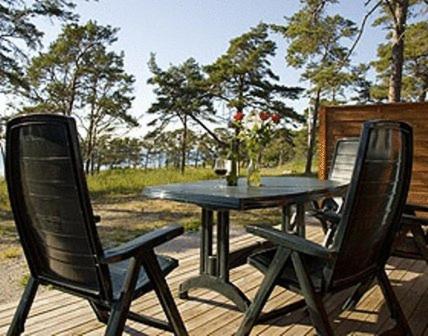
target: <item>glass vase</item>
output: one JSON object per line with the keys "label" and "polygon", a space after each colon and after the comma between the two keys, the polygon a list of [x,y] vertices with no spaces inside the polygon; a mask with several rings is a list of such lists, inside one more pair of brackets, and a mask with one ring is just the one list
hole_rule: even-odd
{"label": "glass vase", "polygon": [[257,156],[250,157],[247,174],[247,185],[251,187],[257,187],[261,186],[261,174]]}

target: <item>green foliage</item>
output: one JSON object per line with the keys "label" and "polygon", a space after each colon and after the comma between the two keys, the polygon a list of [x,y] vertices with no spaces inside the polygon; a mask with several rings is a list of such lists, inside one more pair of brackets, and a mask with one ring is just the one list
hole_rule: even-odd
{"label": "green foliage", "polygon": [[297,99],[303,89],[295,87],[287,87],[279,84],[279,77],[274,74],[270,66],[270,57],[275,56],[276,44],[269,37],[267,24],[261,23],[249,31],[230,41],[230,45],[226,52],[222,55],[212,64],[204,67],[209,77],[206,83],[206,90],[214,97],[226,102],[230,108],[240,111],[247,109],[255,109],[280,114],[290,122],[303,121],[302,117],[285,104],[284,99]]}
{"label": "green foliage", "polygon": [[285,128],[283,128],[275,131],[272,137],[272,141],[270,142],[268,146],[263,149],[262,158],[262,162],[264,166],[280,166],[294,158],[295,152],[291,135],[294,132]]}
{"label": "green foliage", "polygon": [[77,116],[84,131],[82,151],[85,161],[86,173],[93,165],[94,153],[99,143],[99,139],[119,128],[138,126],[137,120],[128,113],[134,98],[132,94],[135,80],[133,76],[126,73],[124,69],[124,54],[107,50],[117,40],[116,36],[118,29],[107,26],[102,26],[92,21],[83,25],[73,24],[66,25],[60,35],[50,46],[47,52],[40,54],[32,59],[27,71],[27,79],[33,89],[29,92],[25,91],[20,92],[24,100],[24,112],[58,113]]}
{"label": "green foliage", "polygon": [[381,26],[389,30],[389,37],[391,37],[391,30],[394,29],[394,25],[398,23],[396,20],[398,19],[397,14],[398,5],[407,7],[407,12],[403,14],[405,14],[406,18],[410,18],[426,14],[427,5],[425,0],[382,0],[378,17],[373,21],[373,26]]}
{"label": "green foliage", "polygon": [[148,125],[157,127],[149,134],[156,142],[160,142],[157,137],[162,134],[167,126],[178,121],[182,124],[183,130],[181,138],[179,142],[182,146],[179,150],[181,153],[180,169],[184,172],[186,161],[186,155],[188,148],[188,134],[189,124],[196,123],[200,126],[209,131],[205,123],[214,121],[215,110],[213,108],[211,99],[202,88],[201,84],[204,78],[201,68],[197,62],[192,58],[177,66],[171,66],[166,70],[160,69],[156,63],[154,54],[152,54],[149,63],[149,67],[153,75],[148,81],[149,84],[154,85],[154,91],[157,100],[151,106],[147,112],[156,116]]}
{"label": "green foliage", "polygon": [[337,1],[307,0],[302,1],[303,5],[302,9],[295,13],[292,17],[287,19],[286,25],[272,25],[273,30],[281,34],[289,43],[287,50],[286,60],[288,65],[297,68],[304,68],[302,78],[310,82],[311,86],[310,92],[315,92],[320,89],[324,95],[329,94],[333,97],[331,100],[335,101],[338,95],[343,93],[343,88],[347,86],[350,82],[350,74],[343,69],[349,64],[348,55],[349,51],[347,47],[343,45],[344,40],[349,39],[355,36],[357,29],[353,22],[338,15],[326,15],[324,6],[328,3],[333,3]]}
{"label": "green foliage", "polygon": [[[406,39],[410,45],[410,40],[412,37],[408,30],[410,26],[407,21],[421,14],[425,16],[428,8],[427,0],[381,0],[373,8],[380,7],[379,15],[372,25],[377,26],[381,26],[387,30],[387,37],[388,42],[380,44],[378,50],[378,60],[374,64],[377,71],[380,82],[373,89],[373,94],[377,99],[382,100],[387,96],[389,102],[399,102],[402,98],[402,94],[408,94],[415,81],[410,78],[406,78],[405,70],[406,54]],[[425,99],[425,94],[422,89],[422,93],[416,94],[419,100]],[[418,49],[417,43],[413,46]]]}
{"label": "green foliage", "polygon": [[352,86],[354,90],[355,95],[350,98],[352,102],[353,101],[360,104],[366,104],[372,102],[374,98],[373,95],[373,84],[371,80],[368,80],[368,73],[370,66],[366,64],[359,64],[353,68],[353,75]]}
{"label": "green foliage", "polygon": [[88,184],[92,196],[96,197],[123,194],[141,193],[144,187],[152,185],[174,183],[187,182],[206,179],[215,178],[214,172],[210,169],[198,169],[188,168],[184,174],[181,174],[180,171],[173,169],[163,169],[149,169],[145,170],[139,169],[115,169],[101,172],[88,177]]}
{"label": "green foliage", "polygon": [[44,34],[36,25],[35,21],[41,17],[56,18],[64,20],[76,19],[76,15],[73,14],[74,2],[65,0],[34,0],[30,1],[14,0],[0,0],[0,64],[1,68],[0,75],[0,93],[4,93],[18,86],[29,89],[28,83],[23,80],[22,62],[27,61],[26,51],[26,47],[33,50],[41,46],[41,40]]}
{"label": "green foliage", "polygon": [[31,105],[24,106],[24,112],[35,112],[42,111],[70,115],[86,108],[92,108],[96,113],[99,109],[105,114],[111,116],[119,116],[123,121],[135,124],[135,121],[123,113],[128,109],[133,98],[129,96],[134,81],[133,77],[125,73],[123,69],[123,61],[124,55],[108,51],[107,48],[117,40],[116,36],[118,29],[107,26],[101,26],[92,21],[90,21],[84,25],[72,24],[66,25],[56,40],[50,45],[49,50],[32,59],[27,71],[28,81],[32,88],[30,93],[24,92],[22,93]]}
{"label": "green foliage", "polygon": [[287,49],[286,62],[291,66],[303,70],[301,78],[310,84],[307,94],[311,99],[313,106],[311,110],[311,126],[308,133],[309,143],[307,153],[306,173],[311,172],[312,160],[314,151],[319,107],[323,99],[327,99],[334,104],[341,103],[340,97],[344,97],[344,89],[351,84],[353,76],[348,71],[350,49],[344,45],[345,41],[350,39],[358,32],[355,24],[339,15],[326,15],[326,5],[337,2],[333,0],[302,0],[302,8],[291,17],[286,19],[286,25],[273,25],[272,29],[282,35],[289,43]]}
{"label": "green foliage", "polygon": [[117,137],[110,139],[104,139],[100,141],[94,161],[97,165],[95,170],[99,171],[101,166],[106,166],[111,168],[128,167],[137,168],[141,163],[141,155],[143,143],[142,141],[136,138],[124,137]]}
{"label": "green foliage", "polygon": [[[409,101],[425,101],[428,88],[428,22],[422,21],[407,26],[404,41],[404,61],[403,66],[402,95],[403,99]],[[388,96],[389,82],[389,78],[391,74],[391,54],[392,48],[391,43],[384,43],[379,45],[377,52],[378,59],[372,62],[377,74],[378,83],[372,88],[372,92],[373,97],[380,101],[386,100]]]}

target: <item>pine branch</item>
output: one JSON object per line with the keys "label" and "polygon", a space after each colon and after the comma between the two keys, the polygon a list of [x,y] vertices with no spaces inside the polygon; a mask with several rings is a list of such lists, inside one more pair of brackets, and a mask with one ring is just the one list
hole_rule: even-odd
{"label": "pine branch", "polygon": [[[350,48],[348,52],[348,53],[344,59],[345,61],[349,59],[350,55],[351,56],[360,40],[364,31],[365,26],[369,18],[374,12],[382,3],[383,0],[379,0],[364,17],[361,24],[358,34],[354,42]],[[367,0],[369,1],[366,1],[365,5],[368,5],[371,1],[372,0]]]}

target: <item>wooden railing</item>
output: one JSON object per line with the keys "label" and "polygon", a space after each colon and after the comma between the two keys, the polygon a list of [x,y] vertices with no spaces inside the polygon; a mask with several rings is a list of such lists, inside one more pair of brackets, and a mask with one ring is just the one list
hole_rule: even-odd
{"label": "wooden railing", "polygon": [[368,120],[379,119],[397,120],[404,121],[413,126],[414,136],[414,153],[413,170],[411,186],[409,197],[410,202],[428,205],[428,103],[396,103],[392,104],[366,105],[342,106],[325,106],[321,108],[320,113],[319,146],[319,177],[323,179],[327,178],[329,168],[334,147],[337,139],[345,137],[352,137],[359,136],[363,122]]}

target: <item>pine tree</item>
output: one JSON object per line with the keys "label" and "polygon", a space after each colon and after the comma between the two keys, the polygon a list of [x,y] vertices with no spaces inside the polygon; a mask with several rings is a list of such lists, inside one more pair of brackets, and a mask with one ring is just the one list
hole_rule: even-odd
{"label": "pine tree", "polygon": [[50,46],[47,52],[41,53],[32,59],[27,71],[27,80],[31,87],[30,91],[24,90],[20,91],[24,101],[23,111],[29,113],[39,112],[50,113],[57,113],[76,116],[85,132],[82,142],[86,173],[94,170],[94,157],[99,138],[103,135],[110,134],[119,127],[130,127],[138,125],[137,120],[127,112],[132,106],[134,77],[126,73],[124,69],[124,54],[107,50],[117,39],[116,35],[117,29],[107,26],[102,26],[90,21],[84,25],[70,24],[65,26],[62,32]]}
{"label": "pine tree", "polygon": [[[404,39],[404,56],[402,66],[403,70],[400,93],[400,97],[407,101],[424,101],[427,99],[428,83],[428,22],[422,21],[407,26],[406,33]],[[377,73],[378,83],[373,87],[372,92],[373,96],[378,100],[386,100],[388,97],[390,80],[392,68],[391,69],[392,48],[391,43],[384,43],[378,46],[377,54],[378,59],[372,63]]]}
{"label": "pine tree", "polygon": [[70,20],[78,18],[72,11],[74,7],[74,1],[58,0],[35,0],[31,1],[15,0],[0,0],[0,93],[7,93],[18,86],[28,88],[28,84],[23,79],[22,63],[27,63],[27,49],[34,50],[40,47],[43,35],[43,33],[36,25],[35,20],[42,17],[55,18],[62,20]]}
{"label": "pine tree", "polygon": [[181,139],[181,156],[180,169],[183,174],[185,170],[187,148],[188,146],[188,131],[190,123],[196,123],[213,136],[217,138],[215,134],[206,126],[206,121],[212,121],[215,113],[210,96],[209,97],[200,85],[204,79],[201,68],[197,62],[192,58],[177,66],[170,66],[167,70],[162,70],[156,63],[155,56],[152,55],[149,62],[149,67],[153,75],[148,81],[148,83],[155,86],[154,91],[156,98],[156,102],[152,104],[147,113],[157,116],[148,126],[156,126],[155,133],[162,133],[168,125],[178,120],[181,124],[183,128]]}
{"label": "pine tree", "polygon": [[291,122],[300,122],[304,119],[285,103],[284,99],[297,99],[303,89],[296,87],[287,87],[279,83],[279,77],[275,75],[270,67],[270,58],[275,56],[276,45],[269,37],[267,24],[261,23],[238,37],[231,40],[227,51],[212,64],[204,67],[209,77],[206,83],[206,90],[214,97],[227,103],[229,108],[242,112],[247,109],[255,109],[280,114],[287,120]]}
{"label": "pine tree", "polygon": [[349,49],[342,44],[344,40],[354,37],[357,31],[355,24],[339,15],[326,15],[326,5],[338,2],[334,0],[302,0],[303,8],[288,19],[286,25],[273,25],[273,30],[281,34],[289,43],[286,56],[286,61],[288,65],[298,69],[303,69],[302,79],[310,83],[310,87],[307,91],[313,105],[311,121],[308,126],[308,148],[305,172],[310,174],[315,145],[315,140],[318,117],[318,112],[322,98],[327,95],[333,103],[337,103],[338,97],[342,92],[343,88],[351,83],[351,75],[345,70],[349,63]]}

